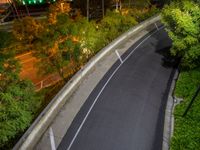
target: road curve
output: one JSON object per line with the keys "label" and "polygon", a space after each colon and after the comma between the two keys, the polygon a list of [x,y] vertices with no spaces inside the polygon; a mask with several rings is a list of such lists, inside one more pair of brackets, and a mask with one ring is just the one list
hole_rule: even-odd
{"label": "road curve", "polygon": [[123,63],[119,61],[115,63],[99,83],[90,95],[75,118],[59,146],[57,150],[158,150],[162,149],[164,114],[167,97],[169,89],[174,72],[174,67],[165,63],[165,52],[168,51],[171,45],[171,41],[164,30],[165,29],[161,29],[146,36],[133,45],[122,57]]}

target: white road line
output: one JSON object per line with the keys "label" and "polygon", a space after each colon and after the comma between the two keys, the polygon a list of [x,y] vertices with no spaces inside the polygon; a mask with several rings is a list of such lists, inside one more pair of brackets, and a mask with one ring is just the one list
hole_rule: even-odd
{"label": "white road line", "polygon": [[119,59],[122,64],[123,62],[123,61],[117,50],[115,50],[115,52]]}
{"label": "white road line", "polygon": [[157,29],[158,31],[159,29],[156,23],[154,23]]}
{"label": "white road line", "polygon": [[[101,90],[95,99],[87,113],[78,129],[75,134],[71,142],[70,143],[70,144],[67,149],[68,150],[70,150],[75,140],[84,124],[86,120],[94,106],[101,94],[109,82],[112,78],[122,65],[124,63],[121,63],[114,71],[109,78],[105,84],[102,88]],[[161,29],[165,27],[160,28],[160,29],[155,31],[147,37],[139,44],[134,48],[131,52],[124,60],[124,62],[129,58],[136,49],[148,39],[154,34],[156,33]]]}
{"label": "white road line", "polygon": [[55,142],[54,137],[52,126],[51,128],[50,126],[49,133],[51,146],[51,150],[56,150]]}

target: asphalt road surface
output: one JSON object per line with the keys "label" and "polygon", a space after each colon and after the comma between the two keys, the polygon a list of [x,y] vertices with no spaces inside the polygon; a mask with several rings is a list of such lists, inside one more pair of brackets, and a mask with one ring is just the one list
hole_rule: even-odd
{"label": "asphalt road surface", "polygon": [[164,113],[169,89],[174,72],[174,66],[164,61],[169,60],[166,55],[166,53],[169,49],[171,45],[171,41],[164,30],[165,29],[160,29],[160,31],[155,31],[134,44],[122,57],[123,63],[117,62],[111,68],[93,91],[75,118],[63,139],[58,148],[60,150],[161,150],[162,148],[163,129],[164,121]]}

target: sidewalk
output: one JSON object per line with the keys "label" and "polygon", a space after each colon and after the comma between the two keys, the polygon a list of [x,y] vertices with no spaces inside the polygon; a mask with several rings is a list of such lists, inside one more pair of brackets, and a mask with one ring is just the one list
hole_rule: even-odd
{"label": "sidewalk", "polygon": [[[57,148],[72,122],[74,118],[92,91],[105,74],[118,59],[118,57],[116,53],[116,51],[121,55],[137,41],[142,37],[148,33],[148,29],[143,31],[135,35],[124,42],[117,46],[117,49],[115,46],[115,52],[111,53],[104,58],[97,66],[87,77],[81,84],[77,89],[76,91],[67,102],[60,111],[54,120],[51,124],[52,125],[48,128],[43,136],[40,141],[35,148],[37,150],[51,150],[54,145],[54,139],[55,141],[55,147]],[[52,128],[52,130],[49,129]]]}

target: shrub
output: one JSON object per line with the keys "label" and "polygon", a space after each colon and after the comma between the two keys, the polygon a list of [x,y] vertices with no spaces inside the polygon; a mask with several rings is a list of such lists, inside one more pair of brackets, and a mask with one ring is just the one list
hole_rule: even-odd
{"label": "shrub", "polygon": [[15,20],[13,24],[13,28],[12,32],[14,36],[15,40],[15,42],[12,41],[12,45],[13,49],[17,54],[24,53],[28,51],[31,51],[33,47],[33,43],[38,37],[42,31],[43,30],[43,26],[44,24],[40,23],[42,22],[35,19],[33,17],[27,16],[29,17],[25,17],[19,20]]}

